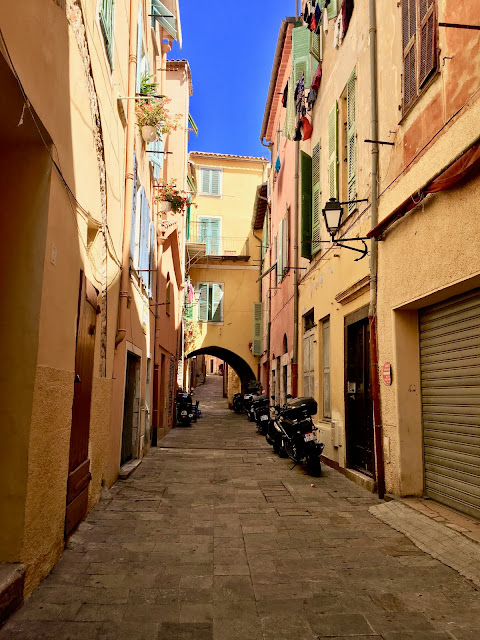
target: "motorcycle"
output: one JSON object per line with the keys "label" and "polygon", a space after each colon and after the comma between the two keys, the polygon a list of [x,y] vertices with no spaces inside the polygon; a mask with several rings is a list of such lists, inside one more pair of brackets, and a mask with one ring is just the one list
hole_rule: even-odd
{"label": "motorcycle", "polygon": [[[296,464],[306,462],[308,473],[313,476],[319,476],[321,472],[321,464],[320,457],[324,448],[324,444],[318,441],[316,435],[317,430],[311,417],[317,413],[317,404],[314,398],[308,397],[287,400],[283,408],[279,410],[274,422],[274,426],[277,434],[274,446],[274,451],[280,447],[278,453],[283,452]],[[281,439],[281,445],[278,444]]]}
{"label": "motorcycle", "polygon": [[268,429],[268,425],[270,420],[270,412],[268,400],[267,396],[255,396],[252,405],[252,409],[257,428],[257,430],[260,434],[265,435]]}
{"label": "motorcycle", "polygon": [[233,411],[236,413],[242,413],[244,408],[243,403],[243,394],[239,392],[240,393],[235,393],[233,396]]}
{"label": "motorcycle", "polygon": [[251,393],[248,393],[243,395],[243,405],[245,410],[247,414],[247,418],[249,421],[253,421],[254,419],[251,407],[253,400],[253,398],[255,394]]}
{"label": "motorcycle", "polygon": [[197,413],[193,406],[192,398],[191,394],[178,391],[175,399],[176,403],[176,426],[189,426]]}

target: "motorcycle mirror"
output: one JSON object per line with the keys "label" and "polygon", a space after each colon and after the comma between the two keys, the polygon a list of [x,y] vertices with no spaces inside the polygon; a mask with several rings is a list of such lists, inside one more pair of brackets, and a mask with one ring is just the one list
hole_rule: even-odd
{"label": "motorcycle mirror", "polygon": [[287,399],[291,399],[294,397],[290,394],[287,394],[286,397]]}

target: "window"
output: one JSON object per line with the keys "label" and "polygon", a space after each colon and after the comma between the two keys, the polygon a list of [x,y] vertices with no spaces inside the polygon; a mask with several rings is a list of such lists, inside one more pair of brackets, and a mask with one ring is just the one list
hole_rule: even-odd
{"label": "window", "polygon": [[409,109],[421,92],[423,87],[428,79],[437,67],[437,38],[436,5],[435,0],[402,0],[402,25],[403,47],[403,109],[404,113]]}
{"label": "window", "polygon": [[99,14],[100,24],[104,40],[107,55],[111,68],[113,68],[113,42],[114,20],[114,6],[115,0],[100,0],[100,10]]}
{"label": "window", "polygon": [[303,151],[300,152],[301,180],[301,256],[310,260],[312,257],[312,157]]}
{"label": "window", "polygon": [[171,314],[171,310],[172,304],[171,306],[172,298],[172,283],[170,279],[170,274],[167,274],[166,290],[165,303],[165,309],[167,314],[169,315]]}
{"label": "window", "polygon": [[222,170],[215,168],[204,168],[206,167],[200,169],[200,194],[205,195],[222,196]]}
{"label": "window", "polygon": [[335,103],[329,114],[328,121],[328,135],[329,139],[328,152],[328,164],[329,186],[329,197],[338,199],[338,128],[337,124],[338,116],[338,106],[336,100]]}
{"label": "window", "polygon": [[[342,94],[339,106],[339,118],[340,126],[338,146],[342,151],[342,155],[341,160],[338,164],[340,201],[345,202],[351,202],[356,200],[357,194],[356,165],[356,71],[354,69]],[[345,206],[347,215],[349,215],[357,209],[357,204],[353,203]]]}
{"label": "window", "polygon": [[310,52],[311,40],[311,33],[307,26],[300,26],[294,28],[292,32],[292,47],[293,69],[293,84],[295,88],[304,74],[304,84],[306,88],[311,86],[311,56]]}
{"label": "window", "polygon": [[220,238],[221,218],[217,217],[202,217],[198,217],[198,242],[206,245],[206,255],[221,255],[220,242]]}
{"label": "window", "polygon": [[314,320],[314,309],[304,316],[303,354],[303,395],[307,397],[312,396],[313,398],[315,391],[315,369],[314,364],[315,360],[314,355],[315,333],[314,329],[315,325]]}
{"label": "window", "polygon": [[330,381],[330,319],[328,318],[322,321],[322,364],[323,378],[322,382],[323,388],[323,417],[326,418],[331,419]]}
{"label": "window", "polygon": [[220,283],[201,283],[198,284],[198,289],[200,292],[200,297],[198,305],[198,322],[219,322],[223,321],[223,307],[224,285]]}
{"label": "window", "polygon": [[268,247],[268,215],[266,214],[265,216],[263,228],[262,241],[262,261],[265,257],[266,251]]}

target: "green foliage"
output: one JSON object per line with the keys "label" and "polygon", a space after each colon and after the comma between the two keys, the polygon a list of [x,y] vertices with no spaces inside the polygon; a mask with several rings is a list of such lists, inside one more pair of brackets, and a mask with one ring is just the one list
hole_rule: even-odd
{"label": "green foliage", "polygon": [[147,72],[143,72],[141,76],[140,83],[140,91],[141,95],[154,95],[157,93],[157,89],[158,83],[152,81],[155,75],[148,75]]}

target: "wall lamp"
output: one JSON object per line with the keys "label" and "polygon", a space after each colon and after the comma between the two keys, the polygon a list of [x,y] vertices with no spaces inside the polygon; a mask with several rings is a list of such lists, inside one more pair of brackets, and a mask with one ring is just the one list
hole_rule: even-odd
{"label": "wall lamp", "polygon": [[[330,198],[326,203],[322,212],[326,225],[328,231],[332,239],[332,243],[336,246],[342,247],[361,253],[362,255],[354,260],[358,261],[366,256],[368,252],[368,248],[365,242],[368,238],[346,238],[342,237],[338,240],[334,239],[342,223],[343,211],[342,205],[347,205],[362,202],[368,202],[368,199],[362,199],[345,202],[340,202],[335,198]],[[363,244],[363,248],[361,249],[344,244],[346,242],[360,242]]]}

